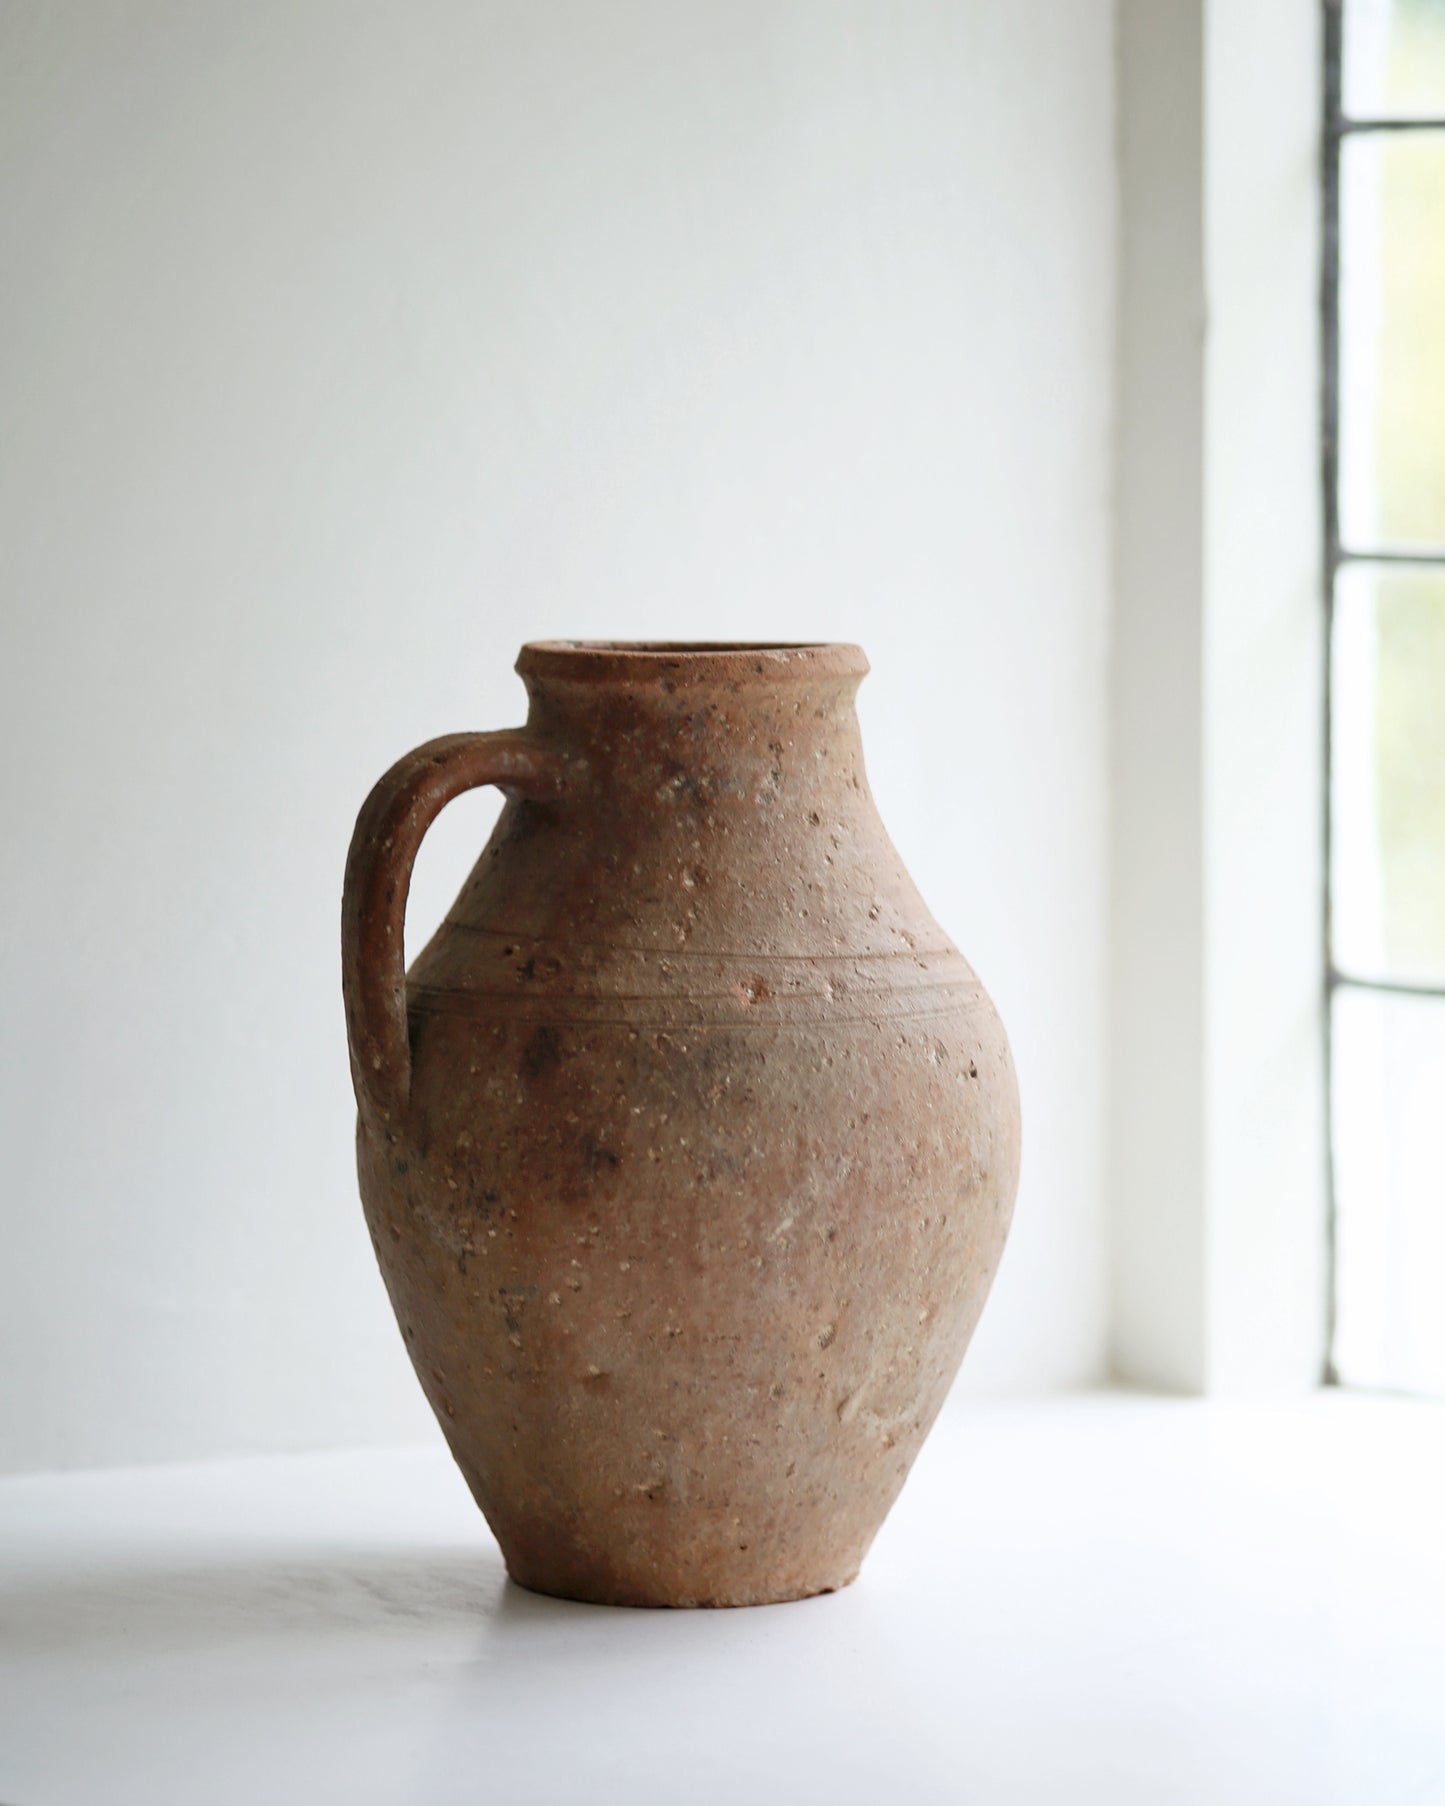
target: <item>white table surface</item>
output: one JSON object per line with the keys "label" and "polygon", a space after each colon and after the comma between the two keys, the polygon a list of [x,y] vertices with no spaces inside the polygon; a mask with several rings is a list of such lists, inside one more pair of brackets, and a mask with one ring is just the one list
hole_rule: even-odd
{"label": "white table surface", "polygon": [[250,1806],[574,1802],[786,1803],[921,1802],[1382,1806],[1445,1801],[1445,1407],[1340,1396],[1248,1409],[1113,1394],[1026,1404],[951,1405],[854,1588],[803,1604],[728,1612],[638,1612],[570,1605],[516,1590],[459,1479],[441,1449],[335,1453],[0,1481],[0,1800],[7,1806]]}

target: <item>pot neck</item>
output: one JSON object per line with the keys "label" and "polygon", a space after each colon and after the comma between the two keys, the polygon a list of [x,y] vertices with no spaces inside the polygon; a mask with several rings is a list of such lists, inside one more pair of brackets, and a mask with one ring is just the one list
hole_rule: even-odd
{"label": "pot neck", "polygon": [[530,696],[529,728],[590,770],[594,780],[644,798],[667,800],[667,785],[703,804],[756,803],[786,783],[794,791],[849,782],[862,767],[853,697],[868,665],[859,647],[844,645],[787,646],[643,645],[551,643],[525,646],[517,664]]}
{"label": "pot neck", "polygon": [[687,688],[720,687],[733,691],[773,684],[851,678],[855,686],[870,668],[861,647],[848,643],[641,642],[572,640],[528,643],[522,649],[515,667],[530,688],[568,686],[603,689],[619,685],[642,694],[654,689],[666,695]]}

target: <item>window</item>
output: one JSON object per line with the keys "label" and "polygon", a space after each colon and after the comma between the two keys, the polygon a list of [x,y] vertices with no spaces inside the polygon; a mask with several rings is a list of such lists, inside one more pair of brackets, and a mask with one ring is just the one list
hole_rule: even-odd
{"label": "window", "polygon": [[1326,941],[1332,1148],[1333,1376],[1343,1383],[1445,1395],[1445,879],[1445,0],[1326,0],[1323,265],[1323,484],[1329,630]]}

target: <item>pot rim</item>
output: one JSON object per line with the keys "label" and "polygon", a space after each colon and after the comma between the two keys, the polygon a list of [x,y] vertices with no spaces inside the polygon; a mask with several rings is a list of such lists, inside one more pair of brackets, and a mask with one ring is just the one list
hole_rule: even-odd
{"label": "pot rim", "polygon": [[729,682],[814,677],[861,678],[870,668],[861,646],[846,642],[774,642],[557,640],[528,642],[522,646],[515,668],[524,677],[535,676],[549,680],[649,682],[681,675],[690,683],[715,679]]}

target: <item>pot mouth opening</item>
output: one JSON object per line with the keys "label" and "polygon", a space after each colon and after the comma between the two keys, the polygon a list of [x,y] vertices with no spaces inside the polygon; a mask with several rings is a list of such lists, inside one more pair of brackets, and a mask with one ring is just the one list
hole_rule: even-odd
{"label": "pot mouth opening", "polygon": [[576,681],[603,680],[645,682],[651,678],[684,676],[690,681],[801,677],[860,677],[868,673],[868,662],[860,646],[841,642],[776,642],[562,640],[525,643],[516,664],[520,674]]}
{"label": "pot mouth opening", "polygon": [[704,653],[761,651],[770,652],[812,650],[825,643],[811,642],[731,642],[696,641],[628,641],[616,640],[594,641],[569,640],[557,642],[535,642],[538,646],[582,652],[611,652],[647,654]]}

